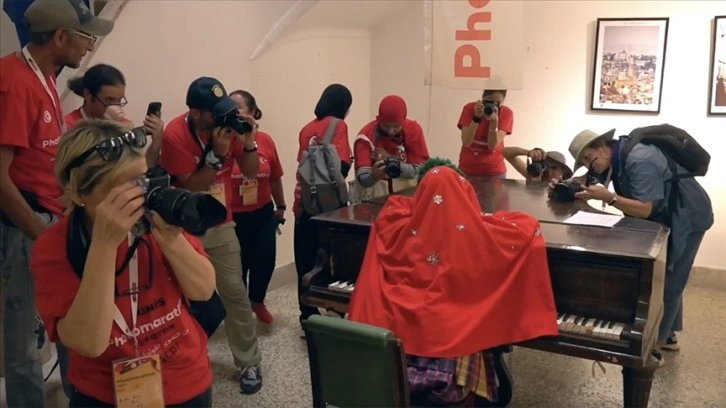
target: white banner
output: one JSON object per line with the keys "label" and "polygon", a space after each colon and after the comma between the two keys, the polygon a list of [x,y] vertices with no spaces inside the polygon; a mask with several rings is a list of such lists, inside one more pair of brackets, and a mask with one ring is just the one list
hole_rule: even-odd
{"label": "white banner", "polygon": [[425,38],[424,42],[426,59],[425,84],[465,89],[523,89],[524,39],[524,2],[516,0],[424,0]]}

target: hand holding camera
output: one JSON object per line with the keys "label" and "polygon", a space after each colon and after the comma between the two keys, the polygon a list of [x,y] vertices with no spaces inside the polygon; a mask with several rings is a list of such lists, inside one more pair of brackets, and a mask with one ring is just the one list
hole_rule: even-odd
{"label": "hand holding camera", "polygon": [[474,111],[474,116],[478,118],[481,118],[484,114],[484,102],[480,100],[479,100],[475,102]]}
{"label": "hand holding camera", "polygon": [[252,116],[242,114],[238,114],[238,118],[250,125],[250,129],[247,133],[242,133],[238,132],[243,143],[245,147],[249,148],[253,148],[254,146],[258,125],[255,120]]}
{"label": "hand holding camera", "polygon": [[168,224],[163,219],[157,212],[154,211],[147,213],[146,218],[150,223],[152,236],[163,251],[168,246],[176,242],[176,239],[180,237],[183,229],[181,227]]}
{"label": "hand holding camera", "polygon": [[536,148],[529,151],[527,155],[528,161],[526,171],[530,176],[535,177],[542,175],[548,168],[546,161],[546,152],[538,148]]}
{"label": "hand holding camera", "polygon": [[230,146],[232,138],[232,133],[230,127],[216,127],[212,132],[212,137],[213,151],[216,156],[221,157],[226,157],[229,151]]}
{"label": "hand holding camera", "polygon": [[128,233],[132,228],[142,217],[145,211],[144,206],[145,199],[143,189],[137,184],[131,183],[127,183],[112,189],[102,202],[97,205],[95,212],[95,217],[92,235],[94,241],[106,243],[114,247],[118,246],[126,237]]}
{"label": "hand holding camera", "polygon": [[388,178],[388,176],[386,172],[386,162],[383,160],[377,160],[373,165],[371,170],[372,172],[372,177],[376,180],[383,180]]}

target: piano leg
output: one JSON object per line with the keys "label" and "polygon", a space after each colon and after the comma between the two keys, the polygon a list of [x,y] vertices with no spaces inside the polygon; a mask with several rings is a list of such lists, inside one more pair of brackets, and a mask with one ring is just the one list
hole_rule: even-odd
{"label": "piano leg", "polygon": [[623,367],[622,371],[623,379],[624,403],[624,407],[628,408],[632,407],[637,408],[647,408],[648,404],[651,387],[654,377],[655,368],[651,365],[641,368],[635,368]]}

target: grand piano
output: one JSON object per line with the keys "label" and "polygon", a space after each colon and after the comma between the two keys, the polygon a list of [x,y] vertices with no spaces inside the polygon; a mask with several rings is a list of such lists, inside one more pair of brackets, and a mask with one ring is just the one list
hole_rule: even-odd
{"label": "grand piano", "polygon": [[[501,210],[519,211],[530,214],[539,220],[547,248],[547,254],[558,317],[559,335],[534,339],[515,345],[529,348],[623,366],[623,406],[628,407],[647,407],[657,361],[651,357],[663,311],[663,293],[668,235],[668,229],[656,223],[626,216],[611,228],[563,224],[564,220],[580,210],[599,212],[580,200],[568,203],[558,203],[547,199],[546,183],[470,177],[483,212],[491,213]],[[382,197],[312,217],[318,225],[321,238],[321,247],[315,268],[303,277],[302,303],[344,314],[347,309],[363,259],[370,229],[387,197]],[[511,399],[511,383],[501,354],[511,350],[511,345],[503,345],[493,350],[500,380],[499,405],[505,406]],[[416,192],[414,188],[397,193],[411,196]]]}

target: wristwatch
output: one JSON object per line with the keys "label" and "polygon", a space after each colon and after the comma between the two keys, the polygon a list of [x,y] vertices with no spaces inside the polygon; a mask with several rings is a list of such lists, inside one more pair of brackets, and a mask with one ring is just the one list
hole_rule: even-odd
{"label": "wristwatch", "polygon": [[243,146],[243,148],[244,152],[249,153],[256,152],[258,148],[256,141],[254,143],[254,147],[250,149],[247,149],[249,148]]}
{"label": "wristwatch", "polygon": [[205,164],[210,167],[217,171],[221,170],[223,166],[224,161],[224,157],[222,157],[215,155],[213,151],[211,151],[206,155],[205,160]]}

